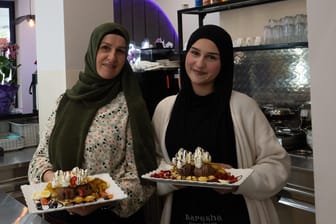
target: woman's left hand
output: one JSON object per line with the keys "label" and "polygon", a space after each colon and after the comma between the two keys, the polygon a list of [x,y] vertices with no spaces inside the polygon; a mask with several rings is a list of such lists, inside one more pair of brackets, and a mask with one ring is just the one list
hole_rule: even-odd
{"label": "woman's left hand", "polygon": [[[239,188],[235,186],[235,187],[223,189],[213,189],[220,194],[227,194],[235,192],[235,191]],[[222,163],[215,163],[225,169],[231,169],[232,167],[231,165]]]}
{"label": "woman's left hand", "polygon": [[227,194],[235,192],[238,188],[236,185],[235,187],[223,189],[217,189],[219,188],[213,189],[220,194]]}
{"label": "woman's left hand", "polygon": [[98,209],[99,209],[103,206],[101,205],[91,205],[87,206],[79,207],[68,209],[67,210],[71,215],[76,214],[80,216],[86,216],[92,213]]}

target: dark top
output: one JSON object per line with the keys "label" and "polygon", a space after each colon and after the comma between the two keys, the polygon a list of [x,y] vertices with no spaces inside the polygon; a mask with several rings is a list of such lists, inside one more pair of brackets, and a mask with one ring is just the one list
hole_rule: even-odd
{"label": "dark top", "polygon": [[[237,168],[237,161],[235,143],[224,138],[224,129],[226,121],[217,108],[218,95],[214,93],[207,96],[201,96],[193,95],[191,100],[186,107],[187,109],[173,114],[179,117],[183,117],[177,126],[172,122],[176,122],[176,118],[172,117],[168,125],[166,139],[166,145],[170,158],[174,157],[180,147],[193,152],[198,145],[210,153],[213,162],[225,163]],[[250,223],[247,209],[245,201],[242,195],[226,194],[220,194],[209,188],[188,187],[174,192],[172,209],[171,224],[223,224],[230,220],[234,220],[238,224],[245,224]]]}

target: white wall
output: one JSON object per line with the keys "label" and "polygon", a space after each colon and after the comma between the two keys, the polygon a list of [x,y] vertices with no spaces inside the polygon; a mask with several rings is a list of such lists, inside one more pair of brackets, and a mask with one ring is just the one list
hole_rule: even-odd
{"label": "white wall", "polygon": [[[65,47],[67,74],[67,88],[71,88],[78,79],[78,75],[80,70],[84,67],[84,56],[87,49],[90,35],[93,29],[100,24],[104,22],[110,22],[114,20],[113,11],[113,1],[99,0],[100,5],[96,3],[98,2],[93,3],[89,0],[73,0],[69,1],[64,1],[64,16],[66,22],[64,28],[65,28],[66,38]],[[82,7],[78,7],[79,4]]]}
{"label": "white wall", "polygon": [[60,0],[47,1],[43,0],[35,0],[36,9],[35,7],[37,21],[36,28],[37,58],[38,62],[39,112],[40,130],[43,131],[46,122],[55,104],[56,98],[68,88],[70,88],[77,79],[79,71],[83,69],[84,55],[88,45],[90,34],[96,25],[113,20],[113,2],[110,0],[99,0],[99,4],[91,0],[70,0],[72,1]]}
{"label": "white wall", "polygon": [[[18,70],[18,81],[20,85],[18,96],[19,102],[18,108],[22,109],[22,113],[32,113],[33,100],[32,95],[29,94],[29,87],[32,79],[32,75],[36,70],[36,66],[34,63],[36,59],[36,44],[35,27],[30,27],[26,21],[24,21],[16,26],[16,42],[20,47],[18,56],[17,61],[21,66]],[[16,10],[16,17],[22,16],[30,14],[30,6],[28,0],[15,0]],[[34,0],[31,0],[31,13],[35,14]]]}
{"label": "white wall", "polygon": [[317,221],[318,224],[334,224],[336,219],[336,165],[335,161],[336,155],[336,136],[335,132],[336,122],[336,107],[335,103],[336,91],[335,85],[336,81],[335,62],[335,57],[336,47],[335,43],[336,37],[336,13],[335,15],[336,3],[334,0],[326,0],[322,2],[314,0],[307,0],[308,22],[308,38],[309,42],[311,75],[312,79],[311,93],[312,103],[314,158],[314,167]]}
{"label": "white wall", "polygon": [[[36,34],[38,69],[38,83],[39,93],[38,97],[39,105],[39,111],[40,131],[42,132],[44,128],[44,125],[50,113],[56,98],[60,93],[64,91],[66,84],[66,75],[64,39],[64,22],[63,1],[52,1],[36,0]],[[45,8],[53,9],[47,11]]]}

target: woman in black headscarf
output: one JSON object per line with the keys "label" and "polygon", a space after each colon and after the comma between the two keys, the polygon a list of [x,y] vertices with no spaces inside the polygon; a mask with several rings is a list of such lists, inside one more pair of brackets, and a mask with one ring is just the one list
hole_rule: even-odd
{"label": "woman in black headscarf", "polygon": [[253,172],[240,187],[224,190],[192,187],[180,188],[166,184],[158,184],[159,195],[167,195],[161,220],[162,224],[172,224],[197,223],[208,224],[212,223],[221,224],[225,223],[229,220],[242,224],[248,223],[255,224],[275,224],[279,222],[276,212],[270,198],[276,194],[285,184],[289,175],[290,162],[287,153],[279,143],[271,127],[255,101],[246,95],[232,90],[234,65],[232,41],[230,35],[219,26],[211,25],[205,25],[196,30],[191,36],[188,42],[185,56],[181,64],[181,89],[178,95],[168,97],[159,103],[154,113],[153,121],[158,141],[158,150],[163,156],[163,160],[169,163],[181,147],[192,152],[197,146],[201,147],[210,153],[213,162],[220,163],[226,167],[241,168],[253,168]]}
{"label": "woman in black headscarf", "polygon": [[100,173],[109,173],[113,179],[129,197],[115,204],[113,208],[108,208],[101,209],[101,205],[97,206],[89,206],[67,210],[70,212],[50,213],[49,220],[65,220],[60,223],[95,223],[107,219],[112,223],[143,223],[141,209],[155,189],[153,185],[140,179],[141,175],[155,169],[156,165],[153,132],[149,116],[137,81],[126,58],[128,53],[129,35],[125,28],[118,24],[112,23],[106,23],[99,26],[92,32],[87,52],[85,58],[85,65],[84,72],[80,72],[78,82],[70,89],[65,92],[58,100],[56,109],[49,118],[45,132],[42,134],[40,143],[29,166],[29,179],[31,183],[51,181],[55,171],[60,170],[66,171],[78,167],[88,170],[89,175]]}

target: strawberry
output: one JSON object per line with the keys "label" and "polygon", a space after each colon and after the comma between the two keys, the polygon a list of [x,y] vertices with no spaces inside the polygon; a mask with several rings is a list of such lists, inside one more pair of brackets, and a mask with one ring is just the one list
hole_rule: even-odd
{"label": "strawberry", "polygon": [[72,186],[76,186],[76,182],[77,178],[76,176],[72,176],[70,180],[70,185]]}
{"label": "strawberry", "polygon": [[78,187],[77,189],[79,196],[84,197],[86,196],[86,192],[84,188],[82,187]]}

